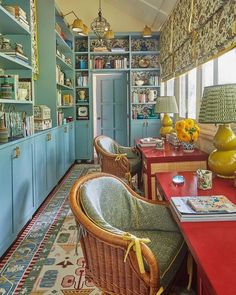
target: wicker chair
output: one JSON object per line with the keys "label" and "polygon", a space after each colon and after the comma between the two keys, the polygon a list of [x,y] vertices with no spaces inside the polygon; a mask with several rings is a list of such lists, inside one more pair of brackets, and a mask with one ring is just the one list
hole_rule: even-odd
{"label": "wicker chair", "polygon": [[137,174],[138,178],[138,186],[140,187],[141,182],[142,168],[141,153],[134,147],[125,147],[120,145],[110,137],[103,135],[98,135],[94,140],[94,146],[97,153],[102,172],[112,174],[127,181],[132,188],[132,182],[131,180],[133,176]]}
{"label": "wicker chair", "polygon": [[[168,208],[164,202],[147,200],[141,197],[137,194],[126,184],[122,180],[115,176],[103,173],[95,173],[83,177],[77,180],[73,186],[70,193],[70,205],[78,225],[80,240],[86,264],[86,277],[90,279],[106,294],[135,295],[144,295],[167,294],[169,287],[182,263],[186,252],[186,246],[178,228],[172,218]],[[148,240],[142,238],[150,238],[151,243],[147,245]],[[125,254],[127,256],[124,263]]]}

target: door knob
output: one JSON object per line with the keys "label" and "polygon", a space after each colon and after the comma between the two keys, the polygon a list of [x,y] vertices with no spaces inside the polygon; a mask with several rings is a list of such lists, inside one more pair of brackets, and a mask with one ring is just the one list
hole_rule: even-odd
{"label": "door knob", "polygon": [[101,117],[97,117],[97,120],[101,120]]}

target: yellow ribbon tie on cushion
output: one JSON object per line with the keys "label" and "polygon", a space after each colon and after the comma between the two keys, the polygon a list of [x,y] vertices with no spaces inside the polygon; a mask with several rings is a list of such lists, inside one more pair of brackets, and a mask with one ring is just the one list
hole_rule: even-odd
{"label": "yellow ribbon tie on cushion", "polygon": [[156,294],[156,295],[160,295],[164,292],[164,288],[162,287],[160,287],[160,288]]}
{"label": "yellow ribbon tie on cushion", "polygon": [[145,273],[143,259],[141,251],[141,247],[140,242],[147,243],[151,242],[149,238],[139,238],[129,233],[124,233],[122,237],[123,237],[124,240],[126,240],[130,241],[124,259],[124,263],[126,260],[128,255],[131,248],[133,247],[133,249],[136,253],[137,261],[138,261],[139,269],[141,274]]}
{"label": "yellow ribbon tie on cushion", "polygon": [[127,156],[127,154],[125,153],[123,154],[118,154],[115,159],[115,161],[118,161]]}
{"label": "yellow ribbon tie on cushion", "polygon": [[126,172],[128,173],[125,173],[125,177],[128,181],[128,183],[131,183],[132,177],[130,172]]}

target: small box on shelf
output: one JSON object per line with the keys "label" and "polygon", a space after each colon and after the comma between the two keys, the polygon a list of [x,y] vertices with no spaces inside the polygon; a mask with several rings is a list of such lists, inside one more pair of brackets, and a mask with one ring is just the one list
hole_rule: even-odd
{"label": "small box on shelf", "polygon": [[50,108],[45,105],[35,105],[34,108],[34,119],[35,121],[40,120],[47,120],[51,119],[51,112]]}

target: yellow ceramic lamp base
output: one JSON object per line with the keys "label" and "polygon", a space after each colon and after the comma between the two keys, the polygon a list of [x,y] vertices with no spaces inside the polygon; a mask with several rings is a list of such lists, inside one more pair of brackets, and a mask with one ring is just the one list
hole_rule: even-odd
{"label": "yellow ceramic lamp base", "polygon": [[161,122],[162,122],[162,126],[160,130],[160,133],[162,137],[166,137],[166,134],[172,133],[174,130],[174,128],[172,126],[173,123],[171,118],[170,117],[167,113],[165,113]]}
{"label": "yellow ceramic lamp base", "polygon": [[233,177],[233,175],[236,170],[236,137],[234,133],[230,127],[228,123],[224,125],[220,125],[214,138],[214,146],[218,149],[213,151],[210,155],[208,159],[208,164],[210,169],[218,175],[218,176],[227,178],[229,177]]}

